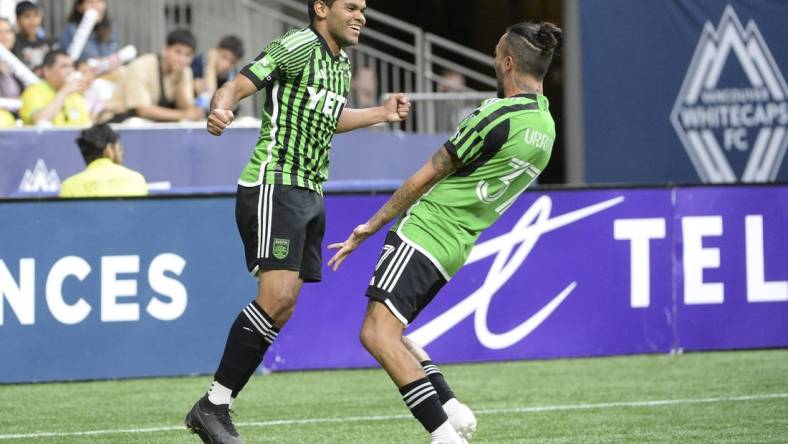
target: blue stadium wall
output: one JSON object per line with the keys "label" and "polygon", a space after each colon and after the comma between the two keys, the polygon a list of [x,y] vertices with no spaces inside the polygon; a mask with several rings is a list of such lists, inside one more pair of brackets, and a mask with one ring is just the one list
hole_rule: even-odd
{"label": "blue stadium wall", "polygon": [[[126,150],[124,164],[144,174],[154,192],[179,193],[206,192],[234,192],[239,173],[248,160],[259,135],[259,128],[233,128],[220,137],[209,136],[202,125],[166,125],[153,128],[122,127],[118,130]],[[393,133],[365,130],[335,136],[330,156],[330,172],[326,190],[393,190],[428,159],[447,139],[447,134],[430,135]],[[52,130],[22,129],[2,132],[0,143],[0,197],[27,197],[56,195],[61,182],[67,177],[84,169],[84,163],[75,142],[79,132],[75,130]]]}
{"label": "blue stadium wall", "polygon": [[788,88],[784,79],[788,72],[788,2],[781,0],[582,0],[580,4],[583,99],[585,130],[585,177],[589,183],[625,183],[762,182],[788,179],[788,163],[784,160],[788,141]]}
{"label": "blue stadium wall", "polygon": [[[423,345],[439,363],[788,346],[788,185],[576,190],[526,192],[478,242],[466,264],[406,332]],[[214,372],[232,319],[256,294],[256,281],[247,273],[235,224],[233,196],[60,201],[0,201],[0,383],[202,374]],[[375,365],[358,342],[358,331],[367,302],[364,294],[384,239],[380,232],[350,256],[337,273],[323,268],[323,283],[305,285],[296,313],[270,350],[263,365],[270,370],[363,367]],[[355,225],[366,220],[389,196],[329,195],[326,199],[328,226],[324,244],[344,240]]]}

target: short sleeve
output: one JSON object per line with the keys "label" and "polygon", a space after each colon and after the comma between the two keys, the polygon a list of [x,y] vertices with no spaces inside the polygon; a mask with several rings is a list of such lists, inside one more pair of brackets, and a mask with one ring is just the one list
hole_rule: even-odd
{"label": "short sleeve", "polygon": [[60,198],[72,198],[76,196],[75,187],[75,182],[72,176],[63,181],[60,187],[59,194],[58,194]]}
{"label": "short sleeve", "polygon": [[124,92],[124,108],[128,110],[155,105],[158,101],[154,101],[153,94],[149,87],[146,83],[150,77],[157,79],[159,74],[156,71],[156,66],[151,64],[149,58],[140,58],[127,66],[122,80]]}
{"label": "short sleeve", "polygon": [[[265,89],[276,81],[284,77],[279,64],[272,54],[263,51],[255,60],[242,68],[240,74],[252,81],[258,90]],[[267,49],[271,46],[270,44]]]}
{"label": "short sleeve", "polygon": [[42,89],[37,84],[29,87],[24,91],[21,97],[22,103],[20,111],[20,116],[25,124],[29,125],[32,124],[32,116],[37,112],[44,108],[48,103],[48,101],[44,94],[42,94]]}
{"label": "short sleeve", "polygon": [[477,118],[480,111],[476,110],[462,121],[455,132],[444,145],[449,153],[463,164],[467,164],[474,160],[479,154],[483,146],[483,139],[477,131]]}
{"label": "short sleeve", "polygon": [[[178,107],[190,107],[194,106],[194,97],[193,90],[194,92],[193,74],[190,68],[183,69],[183,71],[176,86],[176,100]],[[181,103],[180,100],[185,100],[185,103]]]}

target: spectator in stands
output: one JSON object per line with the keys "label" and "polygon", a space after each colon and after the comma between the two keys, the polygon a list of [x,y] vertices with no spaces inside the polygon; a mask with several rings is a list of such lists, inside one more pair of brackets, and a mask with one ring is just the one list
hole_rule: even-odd
{"label": "spectator in stands", "polygon": [[374,70],[369,67],[362,67],[356,70],[352,80],[351,97],[350,106],[357,108],[362,108],[373,107],[377,105],[377,79]]}
{"label": "spectator in stands", "polygon": [[115,91],[109,103],[107,112],[102,115],[102,121],[122,122],[131,117],[138,117],[159,122],[165,122],[187,120],[201,120],[205,113],[194,104],[193,74],[190,67],[196,43],[194,37],[188,30],[176,30],[167,35],[167,42],[160,55],[148,54],[141,56],[122,69]]}
{"label": "spectator in stands", "polygon": [[0,129],[15,128],[16,126],[16,119],[12,113],[4,109],[0,109]]}
{"label": "spectator in stands", "polygon": [[[0,62],[0,97],[7,98],[18,98],[21,93],[21,83],[15,77],[11,69],[7,64]],[[9,20],[4,18],[0,18],[0,44],[10,51],[13,49],[16,38],[13,29]]]}
{"label": "spectator in stands", "polygon": [[244,57],[244,48],[243,43],[237,36],[229,35],[221,39],[217,48],[209,50],[206,54],[196,56],[191,65],[194,78],[194,88],[198,106],[204,109],[208,110],[211,96],[220,87],[237,76],[238,72],[236,64]]}
{"label": "spectator in stands", "polygon": [[[94,79],[83,94],[89,109],[92,121],[98,121],[101,114],[106,108],[109,101],[111,99],[116,86],[114,82],[102,76]],[[83,75],[87,77],[95,77],[96,75],[94,70],[86,60],[82,59],[75,63],[75,69]]]}
{"label": "spectator in stands", "polygon": [[[453,130],[462,119],[473,111],[478,104],[478,101],[472,101],[453,99],[455,100],[441,100],[436,103],[436,126],[435,130],[438,132],[445,132]],[[458,93],[470,91],[466,84],[466,78],[460,73],[450,69],[445,69],[438,79],[437,84],[437,91],[440,93]]]}
{"label": "spectator in stands", "polygon": [[89,9],[95,9],[99,14],[97,23],[89,37],[81,54],[79,59],[87,59],[108,57],[117,52],[118,48],[116,31],[113,28],[108,12],[108,8],[106,0],[75,0],[65,29],[61,35],[60,40],[60,48],[68,50],[72,42],[76,32],[85,12]]}
{"label": "spectator in stands", "polygon": [[117,133],[105,124],[98,124],[81,132],[80,136],[76,141],[87,166],[84,171],[68,178],[62,183],[59,196],[65,198],[94,197],[143,196],[148,194],[147,184],[143,175],[122,165],[124,152]]}
{"label": "spectator in stands", "polygon": [[62,50],[54,50],[46,55],[41,69],[43,81],[26,88],[22,95],[22,106],[20,115],[26,125],[37,125],[48,121],[56,126],[75,126],[88,125],[92,123],[86,102],[82,94],[90,84],[93,79],[83,75],[74,74],[74,61]]}
{"label": "spectator in stands", "polygon": [[42,65],[45,56],[53,49],[53,45],[49,42],[41,32],[41,25],[43,20],[43,16],[41,8],[38,4],[26,0],[18,3],[16,7],[16,16],[18,31],[13,53],[34,72]]}

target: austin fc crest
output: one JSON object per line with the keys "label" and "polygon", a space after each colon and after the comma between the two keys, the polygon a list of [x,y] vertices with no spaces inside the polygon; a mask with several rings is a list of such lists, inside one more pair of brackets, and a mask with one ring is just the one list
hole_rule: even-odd
{"label": "austin fc crest", "polygon": [[289,240],[285,239],[273,238],[273,255],[275,259],[281,260],[285,259],[288,255],[289,251]]}
{"label": "austin fc crest", "polygon": [[709,21],[705,26],[671,115],[671,121],[701,179],[708,183],[755,182],[769,182],[776,178],[788,147],[788,87],[783,76],[755,22],[750,20],[745,28],[730,4],[725,10],[717,28]]}

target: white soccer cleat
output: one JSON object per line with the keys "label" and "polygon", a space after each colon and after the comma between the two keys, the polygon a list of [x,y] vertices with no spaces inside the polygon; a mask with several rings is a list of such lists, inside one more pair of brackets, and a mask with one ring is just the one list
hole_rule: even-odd
{"label": "white soccer cleat", "polygon": [[468,444],[468,442],[465,438],[459,437],[459,440],[455,439],[454,440],[440,439],[431,439],[430,444]]}
{"label": "white soccer cleat", "polygon": [[431,433],[430,444],[468,444],[467,440],[459,435],[452,425],[450,421],[446,421],[437,429]]}
{"label": "white soccer cleat", "polygon": [[468,406],[455,399],[451,399],[445,403],[443,407],[449,418],[451,425],[464,440],[470,441],[477,428],[477,421],[474,414]]}

